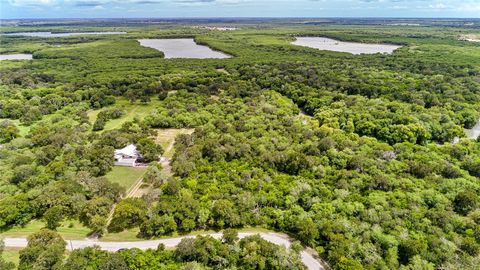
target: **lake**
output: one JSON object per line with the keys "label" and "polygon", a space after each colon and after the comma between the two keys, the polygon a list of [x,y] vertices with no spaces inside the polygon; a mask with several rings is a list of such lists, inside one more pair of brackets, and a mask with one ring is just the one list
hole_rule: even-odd
{"label": "lake", "polygon": [[32,59],[32,55],[30,54],[8,54],[4,55],[0,55],[0,61],[5,60],[30,60]]}
{"label": "lake", "polygon": [[183,38],[185,39],[142,39],[138,40],[141,46],[149,47],[163,52],[166,59],[175,58],[193,58],[200,59],[217,58],[221,59],[226,58],[230,58],[231,56],[221,52],[212,50],[209,46],[199,45],[192,39]]}
{"label": "lake", "polygon": [[17,32],[13,33],[7,33],[2,35],[13,36],[17,36],[38,37],[65,37],[83,35],[113,35],[126,34],[126,32],[70,32],[62,33],[42,32]]}
{"label": "lake", "polygon": [[390,44],[372,44],[362,43],[346,42],[338,41],[333,39],[322,37],[298,37],[292,44],[300,46],[308,47],[323,50],[352,53],[353,54],[364,54],[387,53],[391,53],[402,46]]}

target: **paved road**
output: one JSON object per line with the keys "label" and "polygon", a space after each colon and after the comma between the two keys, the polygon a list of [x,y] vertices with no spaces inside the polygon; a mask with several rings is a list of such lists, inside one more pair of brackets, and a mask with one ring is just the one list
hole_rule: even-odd
{"label": "paved road", "polygon": [[[172,248],[178,245],[183,238],[192,238],[196,236],[186,236],[184,237],[180,237],[155,240],[128,242],[103,242],[96,240],[67,240],[67,249],[70,250],[83,248],[85,247],[97,245],[103,250],[112,251],[116,251],[120,249],[138,248],[141,249],[157,248],[158,244],[163,244],[167,247]],[[272,243],[279,245],[283,245],[289,248],[291,243],[287,236],[277,233],[269,232],[271,233],[238,233],[239,238],[242,238],[257,234],[261,236],[264,239]],[[324,266],[307,251],[301,251],[301,260],[309,270],[325,270]],[[22,248],[27,246],[27,240],[24,238],[4,238],[5,246],[8,247],[13,247]],[[210,234],[205,234],[218,239],[222,237],[222,233],[212,233]]]}

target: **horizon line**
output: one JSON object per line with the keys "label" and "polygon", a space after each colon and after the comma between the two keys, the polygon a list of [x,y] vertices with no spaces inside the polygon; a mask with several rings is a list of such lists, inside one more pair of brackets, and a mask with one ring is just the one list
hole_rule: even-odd
{"label": "horizon line", "polygon": [[187,17],[177,16],[179,17],[90,17],[70,17],[72,18],[64,17],[46,17],[16,18],[0,18],[0,21],[15,20],[100,20],[104,19],[119,20],[151,19],[178,19],[182,20],[195,19],[397,19],[412,20],[425,19],[432,20],[436,19],[447,20],[451,19],[462,20],[476,20],[480,21],[480,17],[474,18],[476,17],[400,17],[390,16],[386,17],[354,16],[327,16],[323,17],[295,16],[265,16],[260,17],[256,16],[252,17],[246,16],[225,16],[221,17],[209,16]]}

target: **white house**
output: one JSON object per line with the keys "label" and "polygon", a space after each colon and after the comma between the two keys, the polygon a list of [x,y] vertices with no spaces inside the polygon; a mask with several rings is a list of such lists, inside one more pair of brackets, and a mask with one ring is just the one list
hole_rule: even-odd
{"label": "white house", "polygon": [[129,145],[128,145],[124,148],[123,149],[115,150],[114,155],[115,162],[114,163],[115,166],[120,166],[135,167],[137,159],[141,156],[140,155],[135,145],[131,144]]}

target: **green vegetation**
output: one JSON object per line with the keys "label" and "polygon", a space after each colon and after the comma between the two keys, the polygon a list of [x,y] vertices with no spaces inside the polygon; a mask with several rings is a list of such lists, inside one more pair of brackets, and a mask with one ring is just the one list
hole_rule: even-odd
{"label": "green vegetation", "polygon": [[208,269],[305,269],[301,263],[298,250],[288,250],[283,246],[279,246],[264,240],[259,236],[250,236],[239,240],[237,232],[233,230],[228,230],[223,233],[222,239],[218,240],[208,236],[198,236],[194,238],[184,238],[174,250],[167,250],[162,244],[158,248],[144,251],[138,249],[122,250],[115,253],[111,253],[101,250],[97,247],[89,247],[72,251],[65,259],[65,243],[58,234],[52,231],[42,230],[29,237],[28,246],[20,252],[19,269],[70,269]]}
{"label": "green vegetation", "polygon": [[[20,249],[8,248],[9,249],[5,249],[1,255],[4,261],[5,262],[0,262],[0,266],[5,267],[0,269],[3,269],[7,270],[10,269],[14,269],[14,266],[19,264],[19,253]],[[9,265],[5,265],[6,262]],[[7,268],[10,267],[13,266],[12,268]]]}
{"label": "green vegetation", "polygon": [[[148,239],[189,233],[201,230],[219,230],[229,228],[260,227],[285,232],[312,248],[335,269],[476,269],[480,262],[480,143],[464,137],[464,128],[470,128],[480,119],[480,52],[478,43],[459,40],[461,36],[479,34],[478,24],[468,27],[456,25],[405,27],[378,25],[308,25],[270,22],[259,27],[255,24],[242,25],[241,30],[221,32],[170,24],[163,27],[125,25],[121,28],[130,34],[122,36],[73,37],[54,39],[6,37],[0,46],[1,51],[34,53],[34,60],[3,67],[0,76],[0,127],[4,130],[0,152],[0,227],[5,235],[23,230],[37,231],[45,225],[31,226],[43,219],[60,233],[65,230],[64,220],[77,220],[90,231],[114,240],[116,236],[132,239],[136,236]],[[153,251],[126,250],[115,255],[92,249],[80,251],[66,261],[76,266],[81,257],[98,259],[98,268],[108,259],[134,270],[141,254],[147,262],[160,261],[177,269],[194,260],[206,267],[219,267],[209,258],[190,251],[182,255],[160,248]],[[229,59],[163,59],[159,53],[137,45],[136,38],[193,37],[196,41],[235,56]],[[402,48],[390,55],[352,55],[295,46],[289,43],[297,36],[328,36],[341,40],[402,44]],[[132,143],[136,144],[147,162],[153,161],[145,175],[134,168],[113,168],[113,151]],[[141,198],[124,198],[125,191],[140,177],[150,186]],[[232,267],[253,267],[245,260],[245,247],[240,240],[236,260],[226,259]],[[200,237],[198,245],[210,244],[220,255],[226,243]],[[154,162],[163,151],[172,163],[160,166]],[[33,28],[37,30],[69,29],[58,25]],[[109,212],[115,204],[112,220],[107,229]],[[252,245],[263,246],[259,239],[250,239]],[[263,262],[264,253],[260,252],[254,262]],[[43,257],[35,252],[31,258]],[[56,48],[52,42],[63,43]]]}
{"label": "green vegetation", "polygon": [[111,182],[113,183],[117,183],[121,186],[125,188],[127,190],[129,190],[136,181],[140,179],[145,172],[145,168],[141,167],[113,167],[111,171],[110,172],[106,174],[106,178]]}
{"label": "green vegetation", "polygon": [[[105,123],[103,130],[111,130],[120,128],[123,124],[127,122],[132,121],[136,118],[138,119],[142,119],[153,111],[159,103],[159,101],[153,100],[147,103],[132,103],[128,100],[124,98],[116,99],[115,107],[126,112],[118,118],[109,120]],[[97,121],[98,115],[103,109],[98,110],[93,110],[87,113],[90,123],[94,123]]]}
{"label": "green vegetation", "polygon": [[[57,227],[56,230],[63,238],[68,239],[83,239],[88,236],[91,230],[81,225],[78,221],[74,220],[67,220],[62,222],[61,226]],[[23,227],[14,227],[0,233],[0,237],[26,237],[46,227],[45,222],[38,220],[33,220],[27,224]]]}

